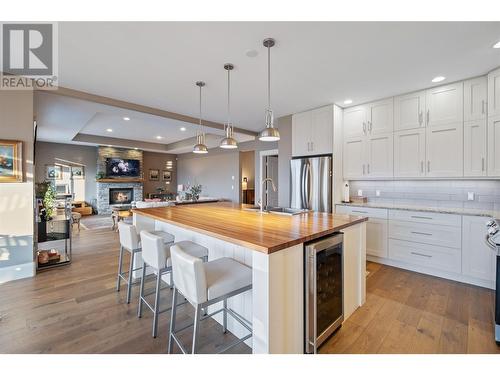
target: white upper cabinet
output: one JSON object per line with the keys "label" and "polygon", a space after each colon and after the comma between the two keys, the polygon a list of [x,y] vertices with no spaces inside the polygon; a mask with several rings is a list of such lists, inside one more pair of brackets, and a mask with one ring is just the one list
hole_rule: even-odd
{"label": "white upper cabinet", "polygon": [[488,137],[488,163],[487,161],[488,176],[495,177],[500,177],[500,115],[495,117],[490,117],[488,120],[487,139]]}
{"label": "white upper cabinet", "polygon": [[366,177],[366,166],[365,162],[366,156],[366,140],[362,137],[353,137],[355,138],[346,139],[344,140],[343,151],[343,173],[344,179],[354,179]]}
{"label": "white upper cabinet", "polygon": [[487,150],[487,133],[486,120],[477,120],[464,123],[464,177],[473,177],[486,176],[487,174],[486,168]]}
{"label": "white upper cabinet", "polygon": [[382,100],[376,102],[370,103],[366,105],[367,115],[367,120],[366,127],[368,135],[374,135],[388,133],[393,133],[393,98]]}
{"label": "white upper cabinet", "polygon": [[312,123],[311,146],[312,153],[316,155],[325,154],[332,154],[333,150],[333,106],[327,106],[325,107],[319,108],[312,111]]}
{"label": "white upper cabinet", "polygon": [[425,165],[426,161],[425,152],[425,129],[423,128],[396,132],[394,134],[394,176],[404,178],[425,177]]}
{"label": "white upper cabinet", "polygon": [[425,110],[425,103],[426,91],[420,91],[395,97],[394,102],[394,131],[400,131],[419,128],[425,126],[424,120]]}
{"label": "white upper cabinet", "polygon": [[484,76],[464,81],[464,122],[486,119],[487,113],[487,77]]}
{"label": "white upper cabinet", "polygon": [[297,113],[292,116],[292,156],[304,156],[309,154],[310,150],[310,136],[312,125],[312,117],[311,112],[307,112]]}
{"label": "white upper cabinet", "polygon": [[433,127],[427,127],[426,132],[426,154],[427,158],[426,173],[427,177],[463,177],[463,125],[452,124],[447,126]]}
{"label": "white upper cabinet", "polygon": [[427,127],[436,127],[452,125],[462,126],[463,122],[463,82],[460,82],[452,84],[433,88],[426,91],[426,121]]}
{"label": "white upper cabinet", "polygon": [[292,115],[292,156],[304,156],[324,154],[331,154],[333,151],[333,105],[324,107]]}
{"label": "white upper cabinet", "polygon": [[393,177],[393,134],[391,133],[385,134],[369,136],[366,143],[366,151],[367,155],[366,164],[366,175],[368,178],[387,177]]}
{"label": "white upper cabinet", "polygon": [[343,120],[344,138],[358,137],[366,135],[367,127],[367,106],[356,106],[344,110]]}
{"label": "white upper cabinet", "polygon": [[500,68],[493,71],[488,74],[488,116],[500,116]]}

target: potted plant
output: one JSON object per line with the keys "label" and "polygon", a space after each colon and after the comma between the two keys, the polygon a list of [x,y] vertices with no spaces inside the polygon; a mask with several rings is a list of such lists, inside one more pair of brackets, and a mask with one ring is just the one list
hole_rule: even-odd
{"label": "potted plant", "polygon": [[47,234],[47,221],[51,220],[53,215],[54,211],[56,196],[55,190],[54,190],[50,181],[46,180],[46,181],[36,184],[36,192],[35,192],[38,203],[38,213],[39,217],[38,226],[38,241],[41,242],[46,240]]}
{"label": "potted plant", "polygon": [[202,190],[202,185],[198,184],[196,184],[192,186],[191,185],[190,190],[189,189],[193,201],[198,201],[200,195]]}

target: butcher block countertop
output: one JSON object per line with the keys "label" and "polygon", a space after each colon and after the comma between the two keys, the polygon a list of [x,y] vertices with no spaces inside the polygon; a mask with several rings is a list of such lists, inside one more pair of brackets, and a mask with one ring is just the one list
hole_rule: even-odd
{"label": "butcher block countertop", "polygon": [[166,207],[133,209],[134,214],[141,215],[214,237],[229,242],[268,254],[336,232],[350,226],[364,222],[367,218],[355,216],[320,213],[307,213],[291,216],[254,212],[244,210],[245,205],[228,202],[198,204]]}

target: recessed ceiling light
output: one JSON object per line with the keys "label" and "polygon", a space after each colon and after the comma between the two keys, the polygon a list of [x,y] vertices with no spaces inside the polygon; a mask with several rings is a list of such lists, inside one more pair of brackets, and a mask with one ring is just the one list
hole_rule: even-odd
{"label": "recessed ceiling light", "polygon": [[128,121],[131,119],[128,117],[123,117],[123,120]]}
{"label": "recessed ceiling light", "polygon": [[156,136],[156,139],[160,140],[161,139],[164,137],[160,136]]}
{"label": "recessed ceiling light", "polygon": [[497,42],[497,43],[493,45],[493,48],[498,49],[500,48],[500,41]]}
{"label": "recessed ceiling light", "polygon": [[444,76],[437,76],[433,78],[432,81],[434,83],[440,82],[446,79]]}
{"label": "recessed ceiling light", "polygon": [[351,104],[352,104],[353,101],[350,99],[346,99],[346,101],[345,99],[343,103],[346,105]]}
{"label": "recessed ceiling light", "polygon": [[252,58],[257,56],[258,54],[258,52],[257,51],[253,49],[250,49],[245,52],[245,53],[247,57],[251,57]]}
{"label": "recessed ceiling light", "polygon": [[109,128],[105,130],[108,132],[113,132],[113,129]]}
{"label": "recessed ceiling light", "polygon": [[186,128],[184,127],[182,127],[181,126],[180,131],[184,131],[182,132],[186,131]]}

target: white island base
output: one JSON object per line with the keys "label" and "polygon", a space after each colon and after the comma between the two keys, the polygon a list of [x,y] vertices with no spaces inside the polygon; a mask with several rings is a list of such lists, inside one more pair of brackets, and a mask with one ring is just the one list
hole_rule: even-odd
{"label": "white island base", "polygon": [[[300,354],[304,353],[304,254],[303,243],[269,254],[244,247],[188,229],[141,215],[134,214],[134,223],[139,230],[164,230],[174,235],[176,241],[189,240],[209,248],[209,260],[227,256],[252,267],[253,273],[252,277],[253,283],[252,290],[228,300],[228,307],[237,312],[253,325],[253,337],[245,342],[255,354],[268,353],[291,353]],[[341,230],[344,235],[344,319],[348,318],[355,310],[365,302],[366,245],[365,230],[365,222]],[[228,316],[227,329],[240,339],[247,334],[247,330],[232,318]],[[222,325],[222,317],[217,314],[214,319]],[[213,305],[212,309],[220,308]]]}

